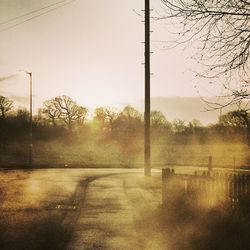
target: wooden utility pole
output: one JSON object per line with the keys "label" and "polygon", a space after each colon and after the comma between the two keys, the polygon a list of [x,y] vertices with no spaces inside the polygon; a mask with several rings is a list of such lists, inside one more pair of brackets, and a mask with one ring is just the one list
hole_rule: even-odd
{"label": "wooden utility pole", "polygon": [[33,163],[33,129],[32,125],[33,121],[32,120],[33,115],[32,111],[33,113],[32,105],[33,107],[32,100],[32,73],[30,72],[25,72],[29,75],[30,91],[30,136],[29,153],[29,166],[32,167]]}
{"label": "wooden utility pole", "polygon": [[150,131],[150,0],[145,0],[145,102],[144,123],[144,175],[149,176],[151,175],[151,152]]}

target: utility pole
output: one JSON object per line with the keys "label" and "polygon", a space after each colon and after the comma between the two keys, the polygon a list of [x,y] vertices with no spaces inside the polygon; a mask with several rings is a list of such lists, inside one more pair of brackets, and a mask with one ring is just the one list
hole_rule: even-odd
{"label": "utility pole", "polygon": [[150,176],[151,174],[151,152],[150,131],[150,80],[150,0],[145,0],[145,102],[144,123],[144,175],[146,176]]}
{"label": "utility pole", "polygon": [[33,120],[32,122],[33,111],[32,106],[33,106],[32,101],[32,72],[25,72],[29,75],[30,85],[30,136],[29,153],[29,166],[32,167],[33,161],[33,129],[32,124]]}

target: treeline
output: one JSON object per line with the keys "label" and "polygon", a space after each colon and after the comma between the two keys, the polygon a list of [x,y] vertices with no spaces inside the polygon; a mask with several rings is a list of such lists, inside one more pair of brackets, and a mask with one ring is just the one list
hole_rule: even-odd
{"label": "treeline", "polygon": [[[45,101],[42,108],[40,108],[37,115],[33,116],[32,125],[34,141],[44,141],[58,139],[68,141],[71,143],[79,143],[80,140],[92,137],[92,140],[103,142],[111,140],[116,142],[122,145],[143,140],[143,114],[131,106],[126,106],[120,111],[111,107],[98,107],[90,117],[90,115],[87,108],[78,104],[71,98],[64,95]],[[186,143],[206,143],[219,141],[228,142],[238,142],[249,143],[250,119],[249,113],[245,110],[236,110],[220,116],[217,123],[207,126],[203,126],[199,120],[185,121],[178,118],[172,122],[168,121],[161,111],[151,111],[152,142],[156,144],[177,143],[181,144]],[[15,110],[13,107],[13,101],[0,95],[0,137],[2,144],[9,143],[17,141],[21,143],[28,142],[30,130],[30,115],[28,110],[24,109]]]}

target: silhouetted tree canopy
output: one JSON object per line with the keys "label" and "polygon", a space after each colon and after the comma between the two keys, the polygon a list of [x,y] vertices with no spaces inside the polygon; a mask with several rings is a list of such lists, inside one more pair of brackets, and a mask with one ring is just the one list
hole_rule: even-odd
{"label": "silhouetted tree canopy", "polygon": [[67,127],[71,129],[74,123],[75,124],[82,124],[85,120],[88,111],[87,108],[83,107],[79,105],[71,98],[69,96],[63,95],[64,96],[59,96],[52,99],[44,102],[44,107],[42,110],[42,112],[50,122],[54,125],[56,125],[56,122],[64,123]]}
{"label": "silhouetted tree canopy", "polygon": [[186,126],[186,121],[180,119],[176,119],[172,122],[174,123],[172,124],[174,132],[180,133],[185,131],[187,127]]}
{"label": "silhouetted tree canopy", "polygon": [[250,116],[248,112],[244,110],[238,110],[236,111],[231,111],[226,114],[220,116],[219,119],[219,123],[226,127],[241,128],[248,128],[250,125]]}
{"label": "silhouetted tree canopy", "polygon": [[53,99],[49,100],[48,100],[44,102],[44,107],[45,108],[41,109],[41,113],[45,114],[45,118],[46,118],[54,125],[56,125],[56,121],[59,120],[60,116],[60,109],[57,108],[57,105],[55,105],[55,100]]}
{"label": "silhouetted tree canopy", "polygon": [[140,132],[143,127],[143,117],[141,113],[133,107],[131,106],[125,106],[123,110],[121,111],[116,119],[113,124],[114,134],[117,136],[121,136],[124,138],[122,139],[128,138],[132,138],[136,136]]}
{"label": "silhouetted tree canopy", "polygon": [[[93,115],[93,119],[86,122],[87,108],[80,106],[71,98],[67,96],[59,96],[44,102],[44,106],[39,110],[38,114],[33,116],[33,140],[39,142],[57,140],[78,143],[84,140],[90,140],[92,144],[99,143],[114,143],[122,148],[123,152],[137,152],[142,146],[144,130],[143,121],[143,115],[138,110],[131,106],[125,106],[120,112],[112,107],[100,107],[95,110]],[[239,140],[243,142],[250,141],[248,134],[250,134],[250,120],[248,111],[240,109],[229,112],[219,117],[218,123],[210,126],[204,126],[197,120],[187,121],[180,119],[176,119],[172,122],[168,121],[162,112],[156,110],[151,112],[152,142],[156,144],[174,143],[193,142],[205,142],[222,138],[225,141],[231,140],[232,134],[235,141]],[[12,109],[13,102],[11,100],[6,107],[5,112],[13,111],[5,117],[4,122],[0,122],[0,140],[3,146],[20,141],[25,144],[29,143],[30,120],[29,111],[25,109]],[[84,126],[77,126],[84,122]],[[8,100],[3,97],[2,100]],[[74,131],[70,130],[74,127]]]}
{"label": "silhouetted tree canopy", "polygon": [[122,117],[125,119],[131,120],[129,119],[140,120],[140,122],[143,118],[142,114],[137,110],[133,107],[129,105],[127,107],[126,105],[120,114],[120,117]]}
{"label": "silhouetted tree canopy", "polygon": [[101,126],[101,130],[107,130],[109,131],[113,129],[113,124],[115,120],[118,116],[118,114],[114,108],[110,107],[98,107],[100,108],[96,108],[94,114],[94,119],[98,121],[100,126]]}
{"label": "silhouetted tree canopy", "polygon": [[151,126],[153,129],[157,129],[157,130],[161,131],[165,129],[167,130],[171,130],[171,123],[167,121],[167,120],[163,113],[159,111],[151,111],[150,118],[151,116]]}
{"label": "silhouetted tree canopy", "polygon": [[13,101],[7,98],[8,97],[0,96],[0,111],[1,119],[4,119],[7,113],[12,110],[13,106]]}
{"label": "silhouetted tree canopy", "polygon": [[[111,162],[128,166],[132,166],[143,161],[143,139],[144,131],[143,116],[138,110],[131,106],[126,106],[119,113],[115,108],[109,107],[100,107],[95,110],[93,118],[91,118],[81,126],[76,125],[85,121],[87,110],[79,105],[69,97],[65,96],[60,96],[47,101],[44,106],[37,114],[33,116],[33,136],[34,162],[39,163],[49,163],[64,164],[68,162],[79,164],[106,162],[108,164]],[[188,121],[177,119],[172,122],[168,122],[161,111],[151,111],[153,159],[157,160],[157,165],[159,159],[163,162],[172,162],[172,156],[178,154],[182,159],[183,153],[183,148],[188,148],[191,144],[195,150],[202,144],[217,143],[240,143],[245,148],[250,141],[249,120],[249,112],[240,109],[221,116],[217,124],[209,126],[202,126],[198,120]],[[30,137],[30,115],[28,110],[24,109],[13,110],[11,113],[5,117],[4,122],[0,122],[0,165],[11,162],[19,164],[28,162]],[[68,112],[73,112],[70,115],[70,123],[64,119]],[[192,157],[192,151],[186,151]]]}

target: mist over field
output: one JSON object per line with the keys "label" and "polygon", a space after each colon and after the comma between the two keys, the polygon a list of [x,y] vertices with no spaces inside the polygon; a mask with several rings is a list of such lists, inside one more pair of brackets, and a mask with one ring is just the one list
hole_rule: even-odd
{"label": "mist over field", "polygon": [[[144,159],[144,135],[143,114],[131,106],[126,106],[121,110],[110,107],[100,107],[95,110],[90,120],[87,108],[80,106],[69,97],[62,96],[47,101],[34,118],[32,124],[32,148],[33,166],[61,166],[75,166],[79,167],[96,166],[137,167],[142,167]],[[204,166],[208,165],[208,158],[212,156],[213,166],[220,167],[238,168],[250,166],[249,145],[249,119],[248,113],[240,111],[231,111],[218,117],[218,122],[204,126],[197,118],[190,121],[182,119],[176,119],[169,121],[161,111],[151,111],[151,120],[152,166],[159,167],[171,165]],[[20,109],[16,110],[10,107],[3,115],[0,122],[1,132],[0,165],[5,166],[24,166],[28,163],[30,151],[30,124],[29,111]],[[63,103],[68,113],[63,113],[57,105],[57,101]]]}

